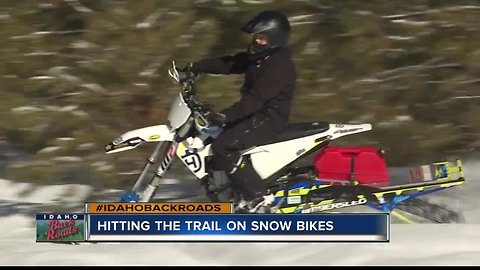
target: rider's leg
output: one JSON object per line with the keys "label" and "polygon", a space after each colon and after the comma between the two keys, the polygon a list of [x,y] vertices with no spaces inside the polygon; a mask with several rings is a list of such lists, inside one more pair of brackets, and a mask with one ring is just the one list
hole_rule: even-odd
{"label": "rider's leg", "polygon": [[266,187],[264,182],[255,170],[249,160],[241,160],[240,151],[254,146],[262,144],[279,133],[278,128],[275,127],[275,123],[263,117],[255,116],[240,122],[221,133],[217,138],[212,145],[212,149],[214,160],[214,166],[217,171],[225,171],[232,182],[242,188],[247,199],[251,200],[262,197],[266,192]]}

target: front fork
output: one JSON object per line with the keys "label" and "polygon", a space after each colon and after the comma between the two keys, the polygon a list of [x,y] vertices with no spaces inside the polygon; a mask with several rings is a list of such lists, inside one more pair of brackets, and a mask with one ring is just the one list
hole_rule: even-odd
{"label": "front fork", "polygon": [[[153,152],[148,159],[146,163],[134,185],[131,192],[124,194],[121,199],[121,202],[149,202],[153,196],[157,187],[160,183],[161,178],[169,168],[173,160],[174,155],[177,147],[177,142],[163,141],[158,143]],[[143,183],[147,177],[149,169],[157,162],[160,153],[162,153],[163,159],[157,169],[152,179],[143,192],[139,194],[139,191]]]}

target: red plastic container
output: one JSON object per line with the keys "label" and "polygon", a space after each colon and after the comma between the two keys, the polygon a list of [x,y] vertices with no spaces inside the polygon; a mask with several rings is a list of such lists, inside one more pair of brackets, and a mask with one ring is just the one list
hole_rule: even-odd
{"label": "red plastic container", "polygon": [[314,164],[317,171],[317,176],[321,179],[344,180],[349,180],[350,178],[352,163],[352,158],[354,158],[354,180],[362,184],[388,182],[388,171],[386,163],[379,150],[373,147],[349,147],[331,146],[325,148],[317,154],[314,160]]}

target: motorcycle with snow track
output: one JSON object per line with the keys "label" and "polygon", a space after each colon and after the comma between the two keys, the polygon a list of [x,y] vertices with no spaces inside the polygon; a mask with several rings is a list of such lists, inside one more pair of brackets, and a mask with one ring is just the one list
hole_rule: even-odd
{"label": "motorcycle with snow track", "polygon": [[[310,213],[335,211],[341,208],[363,205],[385,212],[389,212],[396,208],[424,216],[436,222],[458,222],[460,218],[456,213],[447,209],[421,201],[417,197],[463,184],[465,181],[460,160],[438,162],[393,173],[386,165],[382,152],[372,147],[346,147],[330,146],[331,142],[342,137],[372,130],[372,124],[337,124],[325,122],[290,123],[285,130],[267,143],[242,151],[243,162],[249,162],[267,184],[268,188],[276,197],[270,212],[277,213]],[[156,143],[156,146],[130,191],[122,196],[121,202],[150,202],[161,182],[161,178],[170,167],[176,156],[200,182],[204,188],[207,196],[213,202],[240,202],[241,194],[228,183],[220,183],[212,177],[210,162],[212,157],[211,144],[222,131],[222,127],[210,106],[202,103],[195,92],[194,79],[181,80],[173,62],[168,72],[170,76],[179,87],[179,93],[173,101],[168,116],[168,123],[164,125],[156,125],[128,131],[116,138],[105,146],[106,153],[110,154],[133,149],[145,143]],[[158,166],[152,176],[148,173],[153,166]]]}

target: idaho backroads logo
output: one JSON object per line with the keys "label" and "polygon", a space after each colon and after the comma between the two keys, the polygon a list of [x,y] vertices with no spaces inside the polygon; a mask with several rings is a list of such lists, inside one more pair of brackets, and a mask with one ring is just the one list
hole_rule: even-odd
{"label": "idaho backroads logo", "polygon": [[43,214],[36,214],[36,242],[60,242],[83,241],[85,240],[85,225],[84,214],[58,214],[47,213]]}

